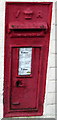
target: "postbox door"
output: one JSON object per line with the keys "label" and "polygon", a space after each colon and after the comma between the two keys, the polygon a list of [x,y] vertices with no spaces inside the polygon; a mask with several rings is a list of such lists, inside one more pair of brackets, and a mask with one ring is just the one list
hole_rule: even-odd
{"label": "postbox door", "polygon": [[17,48],[13,47],[12,49],[11,47],[11,67],[12,71],[11,86],[11,109],[15,109],[16,111],[16,109],[20,110],[18,109],[23,110],[28,110],[30,111],[34,109],[35,110],[39,109],[38,108],[38,93],[37,95],[38,89],[38,79],[39,75],[38,77],[39,71],[39,58],[40,52],[39,48],[34,48],[28,47],[30,48],[25,47],[21,48]]}

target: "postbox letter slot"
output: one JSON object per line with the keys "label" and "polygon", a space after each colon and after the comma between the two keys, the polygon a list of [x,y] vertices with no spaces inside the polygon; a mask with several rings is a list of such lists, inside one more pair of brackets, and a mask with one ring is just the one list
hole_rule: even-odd
{"label": "postbox letter slot", "polygon": [[29,29],[27,30],[33,29],[35,30],[36,29],[40,30],[38,29],[43,30],[47,30],[48,28],[48,24],[45,22],[38,22],[40,23],[36,22],[38,23],[30,23],[23,25],[25,24],[14,23],[10,23],[9,26],[9,30],[20,30],[20,29],[24,30]]}
{"label": "postbox letter slot", "polygon": [[[48,29],[48,24],[46,23],[40,23],[36,24],[35,23],[27,25],[23,26],[25,25],[21,25],[17,24],[19,25],[13,24],[9,24],[8,34],[9,32],[10,34],[11,32],[10,37],[21,37],[19,36],[23,37],[30,36],[28,37],[35,36],[44,36]],[[35,35],[35,33],[36,33],[36,34]]]}

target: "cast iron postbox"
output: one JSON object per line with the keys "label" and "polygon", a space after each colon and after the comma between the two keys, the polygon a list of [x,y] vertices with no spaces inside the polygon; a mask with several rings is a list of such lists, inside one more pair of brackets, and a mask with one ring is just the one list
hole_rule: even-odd
{"label": "cast iron postbox", "polygon": [[4,117],[8,117],[29,116],[35,116],[42,115],[43,113],[43,107],[45,92],[46,77],[47,65],[48,53],[49,45],[50,33],[51,19],[52,7],[52,3],[50,2],[36,2],[32,3],[11,2],[7,2],[6,4],[6,8],[5,33],[5,51],[4,76]]}

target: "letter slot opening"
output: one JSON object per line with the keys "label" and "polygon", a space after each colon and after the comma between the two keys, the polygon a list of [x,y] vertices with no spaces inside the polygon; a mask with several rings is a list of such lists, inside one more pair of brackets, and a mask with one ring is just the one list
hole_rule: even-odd
{"label": "letter slot opening", "polygon": [[13,37],[17,37],[24,36],[24,37],[28,36],[32,37],[30,36],[43,36],[47,33],[48,29],[48,24],[44,22],[43,23],[39,22],[41,23],[35,23],[37,24],[33,23],[32,25],[32,23],[28,25],[27,23],[24,27],[24,24],[22,25],[16,23],[12,24],[9,24],[8,33],[10,33],[10,36]]}

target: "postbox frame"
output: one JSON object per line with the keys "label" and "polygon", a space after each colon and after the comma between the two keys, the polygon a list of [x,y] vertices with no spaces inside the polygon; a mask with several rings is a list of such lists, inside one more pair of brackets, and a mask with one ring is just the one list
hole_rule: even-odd
{"label": "postbox frame", "polygon": [[[10,76],[8,80],[9,86],[7,86],[7,82],[6,79],[7,77],[5,73],[4,76],[4,117],[13,117],[16,116],[14,117],[23,116],[21,117],[26,116],[39,116],[43,114],[43,107],[45,92],[46,82],[45,78],[46,78],[47,67],[48,55],[49,47],[47,45],[45,46],[41,44],[31,45],[23,44],[25,45],[14,45],[16,44],[10,46],[10,69],[9,67],[10,71],[10,75],[8,76]],[[42,59],[43,53],[45,54],[45,58],[44,62],[43,59],[40,60],[40,69],[39,70],[40,74],[39,77],[41,75],[41,71],[40,73],[41,69],[43,66],[41,67],[41,62],[44,63],[43,62],[47,64],[42,64],[44,65],[44,68],[45,69],[44,73],[44,77],[42,85],[43,89],[40,95],[41,82],[40,78],[38,82],[39,82],[38,88],[39,102],[39,109],[38,107],[39,111],[38,112],[34,112],[34,111],[27,113],[26,110],[24,115],[24,111],[20,111],[19,113],[19,110],[15,110],[14,112],[14,110],[10,110],[10,106],[9,108],[10,104],[10,96],[9,98],[10,94],[10,84],[11,70],[11,52],[12,48],[16,47],[14,48],[18,47],[16,48],[25,47],[34,47],[32,48],[37,47],[41,48],[41,56],[40,56]],[[51,4],[50,7],[49,23],[50,26],[51,23],[51,14],[52,16],[51,12],[52,13],[51,9],[52,7],[52,3],[50,2],[35,2],[37,4],[47,4],[47,5]],[[4,72],[6,72],[6,56],[5,58],[6,54],[6,48],[5,50],[4,59],[4,63],[5,67],[4,68]],[[6,4],[13,4],[13,2],[6,2]],[[34,2],[25,2],[25,3],[29,3],[32,4],[30,3],[34,4]],[[5,35],[5,41],[6,39],[6,33]],[[5,27],[5,32],[6,30],[6,25]],[[17,77],[20,77],[18,74]],[[49,40],[49,36],[50,36],[49,34],[48,38]],[[24,2],[19,2],[22,3]],[[6,41],[5,44],[6,46]],[[17,3],[19,3],[18,1]],[[45,51],[45,53],[43,52]],[[27,77],[29,77],[28,75]],[[7,91],[8,89],[8,93]],[[7,99],[7,103],[6,101]],[[6,107],[7,105],[7,109]],[[48,43],[49,45],[49,42]]]}

